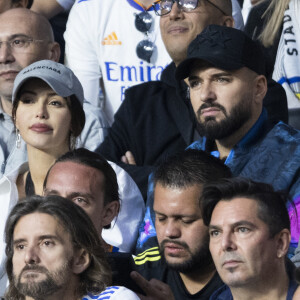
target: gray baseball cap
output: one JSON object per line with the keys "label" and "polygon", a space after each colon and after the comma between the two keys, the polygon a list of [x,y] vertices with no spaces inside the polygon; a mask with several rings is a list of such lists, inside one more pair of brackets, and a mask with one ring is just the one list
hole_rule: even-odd
{"label": "gray baseball cap", "polygon": [[84,101],[84,97],[83,90],[82,86],[78,79],[72,71],[72,70],[61,64],[50,60],[42,60],[32,64],[21,70],[15,79],[14,84],[12,96],[12,103],[16,100],[17,93],[25,82],[29,79],[34,78],[38,78],[46,82],[59,96],[66,97],[73,95],[75,95],[82,106]]}

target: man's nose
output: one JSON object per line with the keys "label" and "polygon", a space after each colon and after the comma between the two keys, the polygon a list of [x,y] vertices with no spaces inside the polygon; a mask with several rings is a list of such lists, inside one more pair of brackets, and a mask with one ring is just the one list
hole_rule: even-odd
{"label": "man's nose", "polygon": [[181,232],[179,227],[176,221],[170,220],[169,220],[166,225],[165,230],[165,236],[169,238],[179,238],[181,236]]}
{"label": "man's nose", "polygon": [[40,262],[36,247],[30,246],[32,247],[27,247],[25,255],[25,263],[28,264],[36,264]]}
{"label": "man's nose", "polygon": [[0,42],[0,63],[7,64],[5,63],[10,63],[14,61],[15,61],[11,48],[7,42]]}
{"label": "man's nose", "polygon": [[211,83],[209,82],[204,82],[201,84],[200,93],[200,100],[203,102],[212,102],[216,100],[216,94]]}
{"label": "man's nose", "polygon": [[230,232],[227,233],[223,231],[221,244],[223,251],[231,251],[236,250],[237,247],[236,246],[234,234]]}
{"label": "man's nose", "polygon": [[183,14],[182,9],[179,7],[177,2],[175,0],[173,4],[170,12],[169,15],[170,20],[174,20],[182,18]]}

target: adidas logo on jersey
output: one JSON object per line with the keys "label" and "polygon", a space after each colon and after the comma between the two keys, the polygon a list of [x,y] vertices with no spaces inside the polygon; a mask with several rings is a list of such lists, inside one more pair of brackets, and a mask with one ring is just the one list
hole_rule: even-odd
{"label": "adidas logo on jersey", "polygon": [[113,32],[107,36],[102,42],[102,45],[121,45],[122,43],[123,42],[119,41],[117,36],[115,32]]}
{"label": "adidas logo on jersey", "polygon": [[154,248],[150,248],[139,254],[134,258],[135,265],[142,265],[146,263],[147,262],[153,262],[161,260],[161,256],[160,254],[159,247],[152,247]]}

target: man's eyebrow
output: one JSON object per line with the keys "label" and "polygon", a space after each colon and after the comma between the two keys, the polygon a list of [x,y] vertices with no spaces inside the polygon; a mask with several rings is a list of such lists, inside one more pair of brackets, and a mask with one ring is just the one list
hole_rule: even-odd
{"label": "man's eyebrow", "polygon": [[[230,77],[234,75],[230,72],[226,71],[219,71],[221,72],[217,72],[213,74],[212,73],[210,77],[213,78],[219,77],[222,76],[230,76]],[[197,75],[190,75],[188,78],[189,81],[199,79],[201,79],[201,77]]]}
{"label": "man's eyebrow", "polygon": [[154,210],[155,214],[168,217],[175,218],[198,218],[200,217],[196,214],[173,214],[168,216],[165,214]]}
{"label": "man's eyebrow", "polygon": [[214,229],[217,230],[221,230],[221,227],[216,225],[209,225],[208,228],[210,230]]}
{"label": "man's eyebrow", "polygon": [[165,217],[165,214],[160,212],[153,209],[153,210],[155,214],[164,215]]}
{"label": "man's eyebrow", "polygon": [[[56,240],[60,242],[63,242],[63,240],[60,236],[56,235],[51,235],[45,234],[47,235],[42,235],[38,237],[39,240],[50,239]],[[26,242],[27,240],[23,238],[19,238],[21,239],[17,239],[13,241],[13,245],[20,244],[18,243]]]}
{"label": "man's eyebrow", "polygon": [[246,220],[242,220],[237,222],[236,222],[232,224],[232,227],[245,226],[245,225],[251,227],[255,227],[257,226],[253,223]]}
{"label": "man's eyebrow", "polygon": [[69,194],[68,193],[67,198],[72,198],[80,196],[83,197],[90,199],[94,199],[94,196],[93,195],[89,193],[73,192]]}
{"label": "man's eyebrow", "polygon": [[49,195],[47,194],[55,195],[59,195],[59,192],[57,190],[49,189],[45,188],[43,192],[44,192],[45,196],[46,194]]}
{"label": "man's eyebrow", "polygon": [[50,239],[56,240],[60,242],[63,242],[63,240],[59,235],[55,235],[47,234],[46,235],[42,235],[38,237],[39,240]]}
{"label": "man's eyebrow", "polygon": [[17,239],[13,241],[13,245],[16,245],[23,242],[26,242],[26,239],[20,238],[21,239]]}
{"label": "man's eyebrow", "polygon": [[[86,193],[77,192],[73,192],[66,195],[65,198],[69,199],[80,196],[85,198],[94,200],[94,196],[92,194]],[[60,192],[57,190],[45,188],[44,190],[44,194],[50,195],[60,195]]]}
{"label": "man's eyebrow", "polygon": [[[245,220],[240,220],[240,221],[230,224],[230,227],[235,228],[235,227],[244,226],[248,226],[253,228],[257,226],[253,223]],[[218,225],[211,224],[207,227],[211,230],[212,229],[221,230],[222,228],[222,227]]]}
{"label": "man's eyebrow", "polygon": [[33,38],[25,34],[19,33],[18,34],[14,34],[8,37],[8,40],[11,40],[19,37],[20,39],[21,37],[30,39]]}
{"label": "man's eyebrow", "polygon": [[228,76],[232,76],[232,73],[227,71],[223,71],[219,72],[212,74],[212,77]]}
{"label": "man's eyebrow", "polygon": [[195,79],[199,79],[199,76],[195,75],[192,75],[188,77],[188,81],[195,80]]}

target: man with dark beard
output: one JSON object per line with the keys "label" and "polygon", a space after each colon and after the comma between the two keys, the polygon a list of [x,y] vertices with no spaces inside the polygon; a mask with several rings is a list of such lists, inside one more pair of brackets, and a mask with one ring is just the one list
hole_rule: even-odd
{"label": "man with dark beard", "polygon": [[203,184],[215,179],[232,177],[229,169],[219,160],[202,151],[194,150],[187,150],[169,159],[158,168],[154,176],[154,199],[155,225],[159,247],[153,247],[138,255],[135,259],[136,268],[139,273],[144,276],[147,280],[135,273],[131,275],[146,293],[148,298],[141,299],[156,299],[162,292],[160,280],[169,285],[176,300],[200,299],[207,300],[210,296],[222,283],[215,269],[209,250],[209,240],[208,229],[203,223],[200,207],[200,200]]}
{"label": "man with dark beard", "polygon": [[[240,176],[264,183],[272,184],[276,190],[283,190],[290,194],[300,214],[300,132],[282,122],[275,125],[270,124],[266,111],[263,107],[263,99],[267,91],[267,86],[265,74],[265,60],[259,45],[246,36],[243,32],[230,28],[214,25],[210,25],[189,45],[187,58],[178,67],[176,71],[177,79],[187,79],[190,91],[190,98],[198,123],[198,129],[202,137],[190,146],[190,148],[201,149],[223,160],[231,170],[234,176]],[[293,216],[290,208],[293,247],[297,245],[300,233],[297,224],[298,220]]]}

